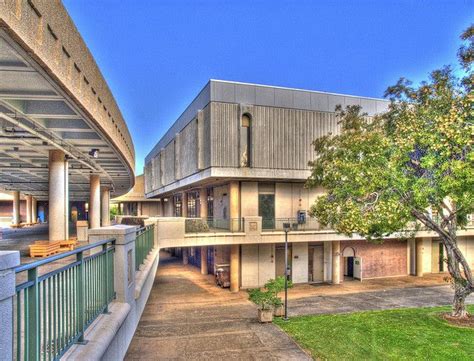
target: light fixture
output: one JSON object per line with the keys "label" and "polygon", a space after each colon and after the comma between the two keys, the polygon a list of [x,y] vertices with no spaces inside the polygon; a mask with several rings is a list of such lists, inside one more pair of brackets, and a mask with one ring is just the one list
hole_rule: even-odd
{"label": "light fixture", "polygon": [[89,151],[89,155],[94,158],[98,158],[99,156],[99,149],[96,149],[94,148]]}

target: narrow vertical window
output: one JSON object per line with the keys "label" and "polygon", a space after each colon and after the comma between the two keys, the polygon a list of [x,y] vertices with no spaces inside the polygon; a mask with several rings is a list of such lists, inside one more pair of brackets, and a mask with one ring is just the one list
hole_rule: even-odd
{"label": "narrow vertical window", "polygon": [[251,119],[250,115],[246,113],[242,115],[241,121],[240,144],[240,152],[241,154],[240,159],[240,163],[241,167],[250,167],[251,151]]}

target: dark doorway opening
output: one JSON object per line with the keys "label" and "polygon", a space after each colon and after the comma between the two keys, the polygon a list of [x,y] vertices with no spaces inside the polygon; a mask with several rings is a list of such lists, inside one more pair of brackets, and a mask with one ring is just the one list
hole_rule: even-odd
{"label": "dark doorway opening", "polygon": [[353,277],[354,275],[354,257],[346,257],[346,266],[347,271],[345,275],[345,276],[349,277]]}

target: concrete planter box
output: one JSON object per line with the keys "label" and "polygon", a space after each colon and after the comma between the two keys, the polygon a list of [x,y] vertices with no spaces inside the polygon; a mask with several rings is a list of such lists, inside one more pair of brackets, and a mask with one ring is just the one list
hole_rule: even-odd
{"label": "concrete planter box", "polygon": [[273,321],[273,311],[272,309],[266,310],[258,309],[258,318],[260,323],[269,323]]}
{"label": "concrete planter box", "polygon": [[275,307],[273,311],[273,315],[276,317],[283,317],[284,315],[284,305],[280,305],[280,306]]}

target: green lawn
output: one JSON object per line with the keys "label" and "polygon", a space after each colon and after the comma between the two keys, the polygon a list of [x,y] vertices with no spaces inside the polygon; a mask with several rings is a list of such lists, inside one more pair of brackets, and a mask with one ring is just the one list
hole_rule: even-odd
{"label": "green lawn", "polygon": [[[444,306],[434,308],[420,308],[362,312],[347,314],[304,316],[291,318],[287,323],[278,318],[274,322],[285,331],[303,348],[310,352],[313,357],[329,360],[474,360],[474,329],[455,327],[442,320],[437,316],[440,312],[450,310]],[[474,313],[474,306],[470,306],[470,312]]]}

